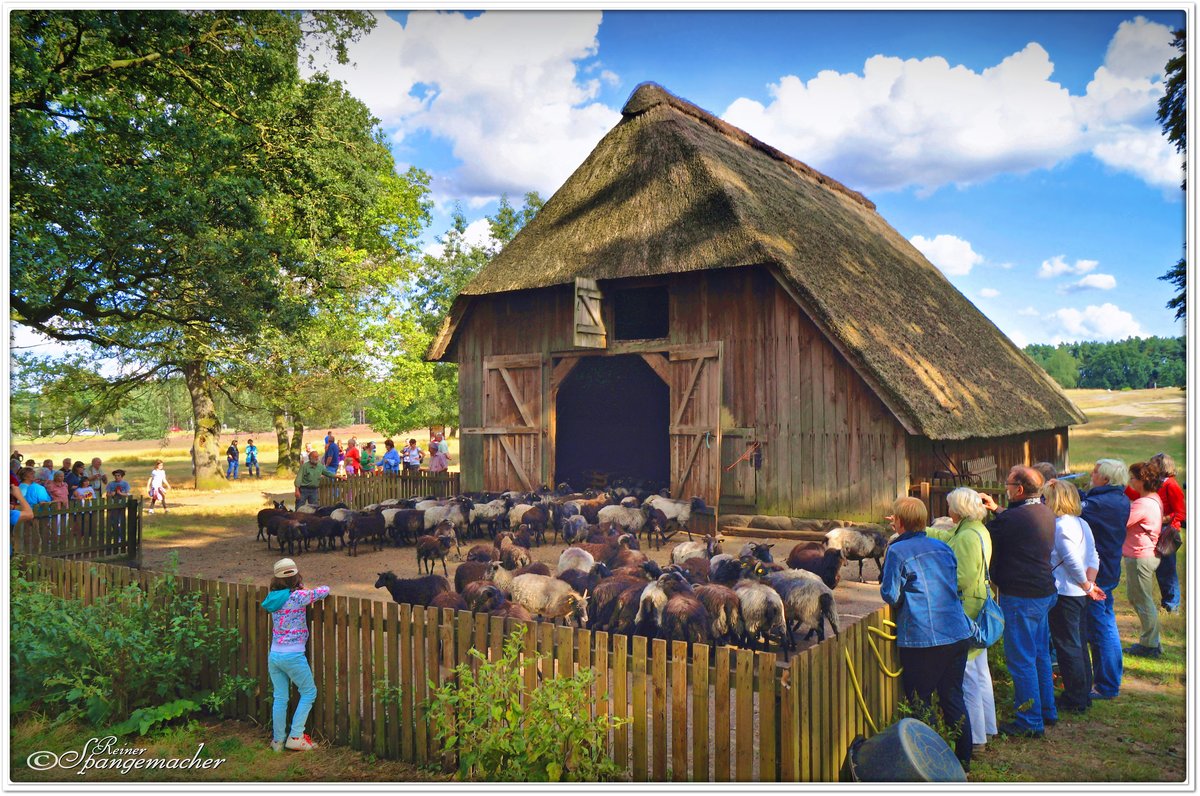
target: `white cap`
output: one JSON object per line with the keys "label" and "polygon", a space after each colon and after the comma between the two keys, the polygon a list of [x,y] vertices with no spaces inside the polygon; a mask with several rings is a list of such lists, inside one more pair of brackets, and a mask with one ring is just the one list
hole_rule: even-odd
{"label": "white cap", "polygon": [[298,568],[294,561],[289,558],[283,558],[275,563],[273,569],[273,573],[275,577],[280,578],[289,577],[298,573]]}

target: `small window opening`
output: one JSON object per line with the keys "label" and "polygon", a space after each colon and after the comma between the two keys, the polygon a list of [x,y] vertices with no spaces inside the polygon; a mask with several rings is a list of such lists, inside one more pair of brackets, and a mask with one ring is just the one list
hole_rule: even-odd
{"label": "small window opening", "polygon": [[667,286],[652,287],[614,291],[613,296],[614,327],[614,338],[620,340],[640,340],[666,338],[669,334],[669,292]]}

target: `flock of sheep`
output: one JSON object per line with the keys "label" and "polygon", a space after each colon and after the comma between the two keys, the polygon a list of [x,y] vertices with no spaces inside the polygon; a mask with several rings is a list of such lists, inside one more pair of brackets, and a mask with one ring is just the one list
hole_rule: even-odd
{"label": "flock of sheep", "polygon": [[[279,503],[258,513],[259,537],[294,555],[311,549],[334,550],[338,539],[349,554],[356,555],[358,544],[413,546],[421,577],[402,578],[389,571],[380,573],[375,588],[386,588],[397,603],[467,610],[523,620],[560,620],[595,630],[677,641],[767,649],[774,644],[786,654],[795,648],[795,636],[803,627],[823,641],[826,622],[839,633],[834,592],[844,563],[855,560],[873,559],[879,564],[887,541],[872,529],[835,528],[823,542],[797,543],[783,564],[773,561],[772,545],[750,542],[733,555],[723,551],[720,537],[691,538],[690,513],[704,506],[701,499],[677,500],[624,488],[605,493],[574,493],[565,485],[532,493],[474,494],[445,499],[390,500],[355,512],[346,506],[304,507],[292,513]],[[641,541],[660,547],[681,531],[690,539],[671,548],[669,565],[661,566],[641,551]],[[531,549],[547,543],[547,535],[566,544],[555,566],[533,561]],[[452,552],[460,562],[451,585],[445,559]],[[479,540],[463,553],[463,543]]]}

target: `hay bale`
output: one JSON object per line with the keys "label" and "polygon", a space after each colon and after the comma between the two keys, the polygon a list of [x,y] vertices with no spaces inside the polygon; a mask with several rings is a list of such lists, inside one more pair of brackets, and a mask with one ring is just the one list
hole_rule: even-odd
{"label": "hay bale", "polygon": [[757,529],[779,531],[788,530],[792,530],[792,521],[790,517],[759,515],[755,515],[749,520],[748,527]]}
{"label": "hay bale", "polygon": [[721,514],[718,521],[718,529],[722,529],[726,527],[748,527],[747,524],[751,519],[751,515],[731,514]]}
{"label": "hay bale", "polygon": [[835,527],[839,527],[845,524],[840,520],[818,519],[791,518],[791,530],[818,532],[826,532]]}

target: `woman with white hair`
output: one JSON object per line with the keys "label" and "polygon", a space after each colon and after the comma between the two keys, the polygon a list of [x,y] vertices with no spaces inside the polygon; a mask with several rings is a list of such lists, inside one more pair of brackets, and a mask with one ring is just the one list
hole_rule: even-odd
{"label": "woman with white hair", "polygon": [[1080,516],[1092,530],[1099,561],[1095,583],[1106,595],[1105,599],[1088,601],[1088,639],[1091,655],[1093,682],[1092,699],[1112,699],[1118,695],[1123,673],[1123,651],[1113,608],[1114,593],[1120,581],[1122,560],[1122,552],[1131,503],[1124,490],[1129,478],[1128,469],[1123,461],[1116,459],[1099,459],[1091,474],[1091,488],[1082,498]]}
{"label": "woman with white hair", "polygon": [[[957,580],[964,611],[972,620],[976,619],[982,610],[987,594],[987,582],[985,576],[985,562],[990,560],[992,547],[990,534],[983,522],[986,512],[979,493],[967,487],[960,487],[950,492],[947,497],[949,515],[954,526],[949,530],[926,529],[927,535],[945,542],[954,552],[957,562]],[[992,681],[985,649],[972,649],[969,653],[963,681],[963,695],[975,751],[981,751],[988,737],[998,733]]]}

